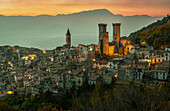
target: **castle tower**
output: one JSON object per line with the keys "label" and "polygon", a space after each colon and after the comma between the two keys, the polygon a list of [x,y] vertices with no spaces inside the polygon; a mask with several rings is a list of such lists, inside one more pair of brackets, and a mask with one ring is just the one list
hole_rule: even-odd
{"label": "castle tower", "polygon": [[69,30],[68,28],[66,35],[66,43],[70,48],[71,46],[71,35]]}
{"label": "castle tower", "polygon": [[109,37],[108,32],[104,32],[103,35],[103,54],[108,55],[109,55]]}
{"label": "castle tower", "polygon": [[103,39],[103,33],[106,32],[107,28],[106,30],[107,24],[98,24],[99,28],[99,43],[101,39],[102,41]]}
{"label": "castle tower", "polygon": [[120,37],[120,27],[121,23],[114,23],[112,24],[113,26],[113,41],[115,41],[119,47]]}
{"label": "castle tower", "polygon": [[103,34],[106,32],[107,28],[106,29],[107,25],[108,24],[98,24],[99,28],[99,50],[100,54],[104,55],[103,54],[103,44],[104,46],[103,41]]}

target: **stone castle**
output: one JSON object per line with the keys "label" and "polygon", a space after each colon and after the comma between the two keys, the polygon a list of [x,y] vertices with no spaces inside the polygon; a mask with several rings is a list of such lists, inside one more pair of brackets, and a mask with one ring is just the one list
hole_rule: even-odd
{"label": "stone castle", "polygon": [[[127,38],[126,38],[121,37],[120,39],[120,29],[121,23],[114,23],[112,24],[113,28],[113,39],[110,43],[109,40],[109,32],[107,32],[107,24],[100,23],[102,24],[98,24],[99,28],[99,40],[98,45],[91,44],[94,46],[87,45],[89,46],[87,47],[92,47],[92,50],[99,53],[99,54],[104,55],[125,55],[129,53],[132,48],[135,48],[135,46],[128,41]],[[66,44],[64,46],[68,48],[71,48],[71,35],[69,30],[68,28],[66,35]],[[79,43],[78,49],[82,47],[81,43],[80,45]]]}
{"label": "stone castle", "polygon": [[112,24],[113,26],[113,41],[111,42],[109,42],[109,32],[107,32],[107,24],[98,24],[99,28],[99,41],[98,48],[95,50],[97,51],[102,55],[112,55],[116,53],[117,54],[119,53],[119,49],[122,48],[123,48],[123,46],[120,42],[120,25],[122,24],[118,23],[114,23]]}

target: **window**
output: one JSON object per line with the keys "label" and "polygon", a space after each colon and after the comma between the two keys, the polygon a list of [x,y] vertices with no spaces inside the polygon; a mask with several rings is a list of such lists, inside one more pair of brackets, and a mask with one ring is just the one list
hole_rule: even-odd
{"label": "window", "polygon": [[165,79],[165,73],[163,73],[163,79]]}
{"label": "window", "polygon": [[158,77],[158,73],[155,73],[155,79],[159,78]]}
{"label": "window", "polygon": [[62,83],[62,80],[58,81],[61,83]]}

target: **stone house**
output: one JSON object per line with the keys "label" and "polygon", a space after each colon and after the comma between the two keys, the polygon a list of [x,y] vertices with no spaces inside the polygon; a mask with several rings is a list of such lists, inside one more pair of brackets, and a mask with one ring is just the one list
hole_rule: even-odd
{"label": "stone house", "polygon": [[135,80],[134,76],[135,72],[135,69],[132,67],[127,67],[126,69],[125,67],[126,77],[127,75],[127,80],[131,81]]}
{"label": "stone house", "polygon": [[112,84],[112,82],[113,76],[109,75],[102,75],[103,81],[105,84],[110,84],[108,85]]}
{"label": "stone house", "polygon": [[99,75],[92,75],[94,76],[90,76],[88,79],[88,84],[91,85],[95,85],[97,83],[97,79],[101,76]]}
{"label": "stone house", "polygon": [[118,68],[119,63],[123,62],[122,61],[118,61],[114,60],[115,61],[109,61],[108,64],[108,68],[115,69],[117,70]]}
{"label": "stone house", "polygon": [[170,61],[163,61],[165,62],[157,63],[156,68],[158,70],[165,70],[165,71],[169,70],[170,66]]}
{"label": "stone house", "polygon": [[125,56],[126,55],[131,53],[131,49],[135,48],[139,48],[139,46],[135,44],[129,44],[125,46],[124,51]]}
{"label": "stone house", "polygon": [[100,69],[104,67],[108,67],[108,62],[104,61],[94,61],[92,67],[92,68],[96,69]]}
{"label": "stone house", "polygon": [[158,63],[166,61],[170,61],[170,51],[157,50],[154,50],[150,51],[149,59],[151,60],[151,63]]}
{"label": "stone house", "polygon": [[148,71],[149,67],[149,62],[142,61],[144,62],[138,61],[133,61],[132,66],[136,68],[147,69]]}
{"label": "stone house", "polygon": [[125,68],[119,68],[118,71],[118,78],[117,76],[118,80],[127,80],[127,76],[126,73]]}
{"label": "stone house", "polygon": [[96,69],[92,69],[88,71],[87,74],[88,78],[90,76],[97,75],[97,71],[99,70]]}
{"label": "stone house", "polygon": [[141,81],[143,77],[144,73],[144,69],[140,68],[135,68],[134,80]]}
{"label": "stone house", "polygon": [[77,50],[80,54],[81,56],[85,58],[85,60],[87,60],[88,54],[88,47],[84,45],[80,44],[79,44],[77,48]]}
{"label": "stone house", "polygon": [[100,69],[99,69],[97,74],[100,75],[104,75],[109,72],[108,71],[107,69],[109,68],[104,67]]}
{"label": "stone house", "polygon": [[71,54],[70,52],[70,59],[73,61],[78,61],[79,55],[80,54],[76,52],[72,52]]}
{"label": "stone house", "polygon": [[163,70],[155,70],[151,71],[153,72],[153,77],[155,81],[156,82],[163,81],[163,82],[168,80],[168,76],[170,75],[169,71]]}
{"label": "stone house", "polygon": [[128,61],[123,61],[118,64],[118,69],[121,68],[123,68],[130,67],[132,63]]}
{"label": "stone house", "polygon": [[81,86],[85,83],[86,79],[84,73],[85,72],[81,72],[77,74],[75,78],[76,82],[76,85],[80,87]]}
{"label": "stone house", "polygon": [[66,68],[64,64],[60,63],[56,63],[48,67],[48,71],[51,72],[59,70],[65,70]]}

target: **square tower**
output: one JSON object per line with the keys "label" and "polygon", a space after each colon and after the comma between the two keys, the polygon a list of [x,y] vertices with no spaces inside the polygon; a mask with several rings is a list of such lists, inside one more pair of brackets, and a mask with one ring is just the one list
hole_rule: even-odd
{"label": "square tower", "polygon": [[99,28],[99,43],[101,39],[102,41],[103,39],[103,33],[107,31],[107,24],[103,24],[102,22],[102,24],[98,24]]}
{"label": "square tower", "polygon": [[103,35],[103,54],[108,55],[109,55],[109,36],[108,32],[104,32]]}
{"label": "square tower", "polygon": [[119,47],[120,37],[120,27],[121,23],[114,23],[112,24],[113,26],[113,41],[115,41]]}

